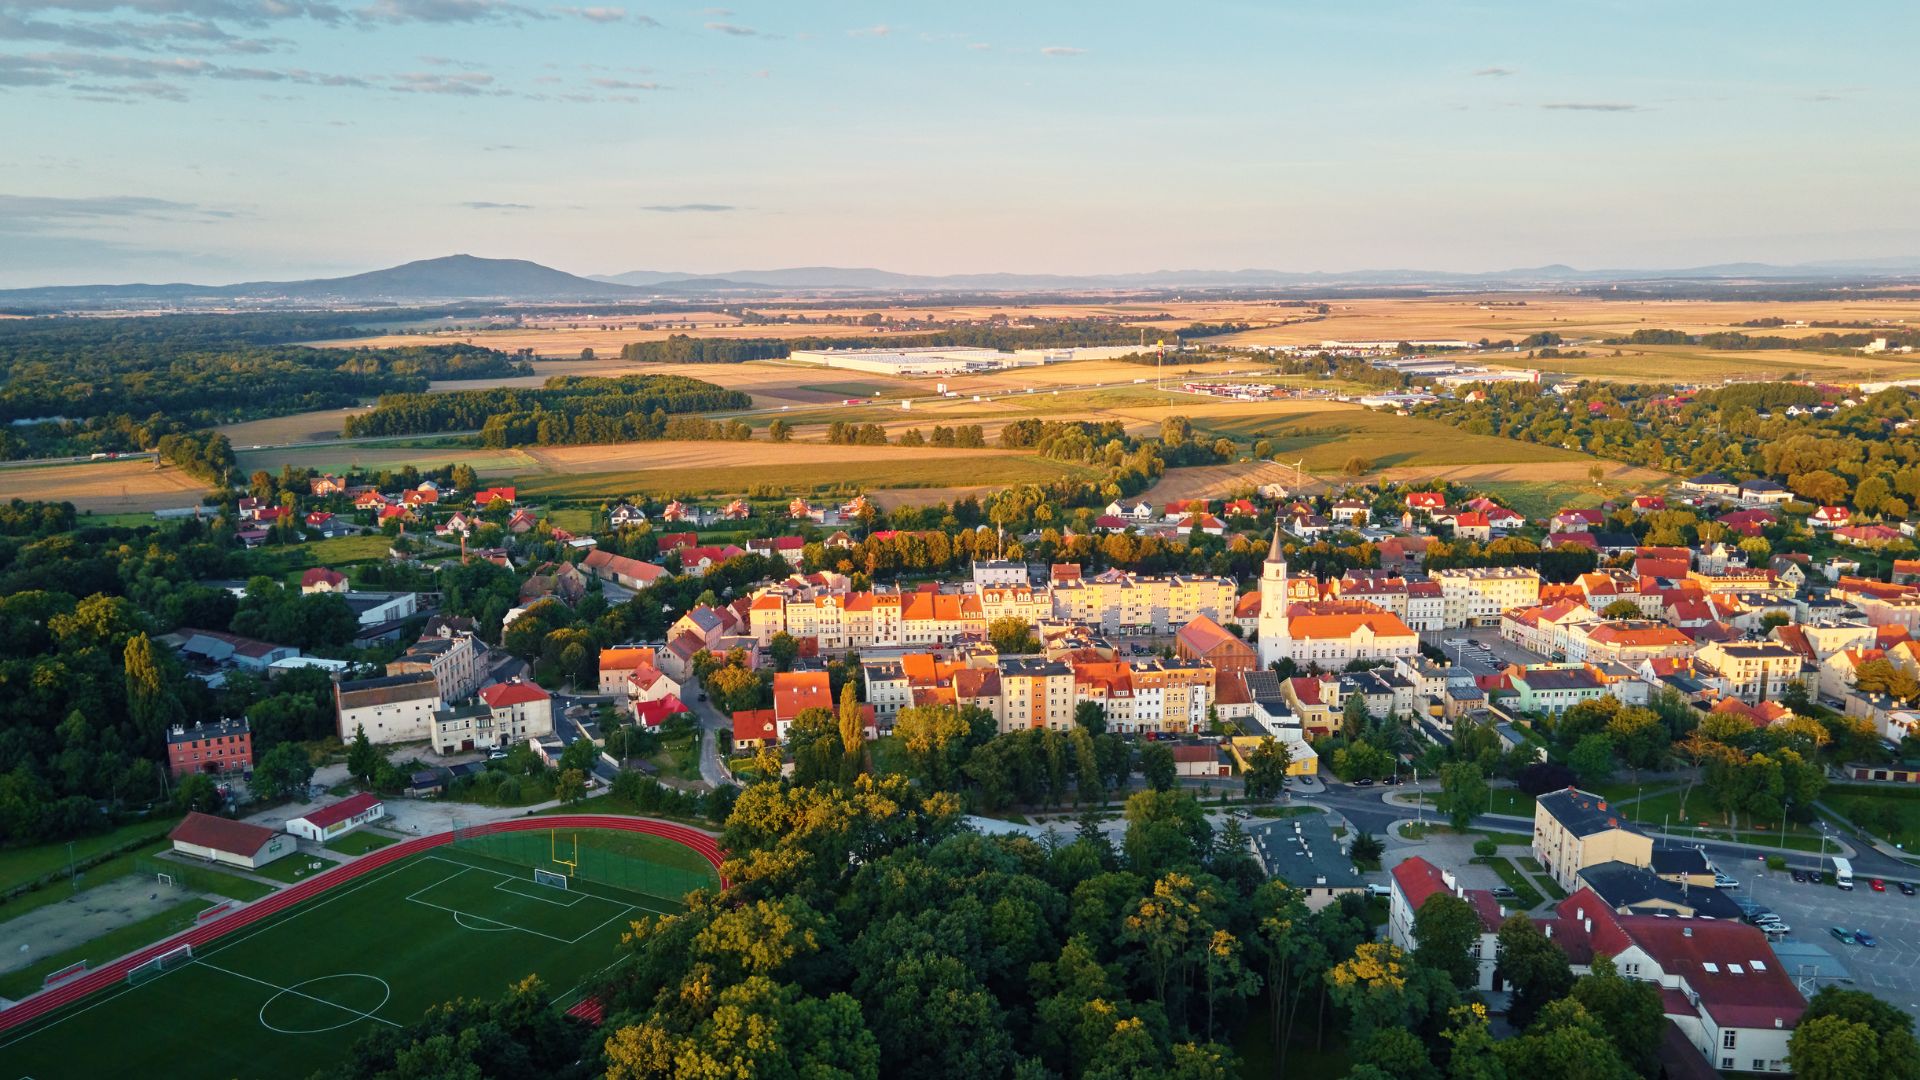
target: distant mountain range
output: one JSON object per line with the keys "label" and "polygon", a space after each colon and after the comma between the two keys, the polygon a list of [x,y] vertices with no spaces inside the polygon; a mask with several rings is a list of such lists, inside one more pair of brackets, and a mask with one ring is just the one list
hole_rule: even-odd
{"label": "distant mountain range", "polygon": [[1790,266],[1736,263],[1667,270],[1581,270],[1561,265],[1472,273],[1394,269],[1340,272],[1301,272],[1270,270],[1171,270],[1103,275],[1066,275],[1003,273],[912,275],[871,268],[797,267],[706,275],[665,271],[634,271],[610,276],[582,277],[525,260],[480,258],[462,253],[344,277],[277,282],[260,281],[214,286],[183,283],[61,286],[0,290],[0,306],[47,308],[227,303],[294,304],[492,300],[520,301],[639,300],[656,297],[694,298],[796,291],[842,293],[914,291],[1067,291],[1100,289],[1381,287],[1516,288],[1659,281],[1833,281],[1920,277],[1920,257],[1808,263]]}

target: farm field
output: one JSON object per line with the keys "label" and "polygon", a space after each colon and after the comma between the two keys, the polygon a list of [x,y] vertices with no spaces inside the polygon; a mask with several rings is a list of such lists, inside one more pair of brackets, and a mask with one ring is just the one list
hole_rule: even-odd
{"label": "farm field", "polygon": [[1303,460],[1307,472],[1338,473],[1353,456],[1365,459],[1374,471],[1416,466],[1426,470],[1463,465],[1556,462],[1579,462],[1582,470],[1595,459],[1575,451],[1535,445],[1493,436],[1468,434],[1438,421],[1348,407],[1336,410],[1324,407],[1309,412],[1277,415],[1257,410],[1189,412],[1194,428],[1209,437],[1226,436],[1244,444],[1264,437],[1272,442],[1275,461]]}
{"label": "farm field", "polygon": [[[1092,469],[1011,452],[935,450],[919,452],[895,448],[865,448],[892,452],[863,459],[817,460],[806,463],[707,465],[625,471],[569,471],[522,475],[515,480],[523,500],[591,502],[631,495],[718,495],[746,493],[755,488],[770,487],[784,495],[864,491],[894,494],[893,505],[901,501],[894,489],[937,489],[965,494],[1028,483],[1046,483],[1064,477],[1092,476]],[[752,446],[796,449],[809,444],[703,444],[699,446]],[[957,479],[973,483],[956,486]]]}
{"label": "farm field", "polygon": [[[195,949],[190,960],[138,983],[123,980],[112,988],[0,1036],[0,1053],[11,1073],[41,1079],[142,1073],[175,1077],[271,1077],[305,1075],[343,1058],[359,1034],[416,1021],[431,1006],[457,996],[492,998],[528,975],[539,975],[563,1008],[576,1002],[579,984],[618,959],[617,945],[629,922],[643,914],[677,909],[671,901],[576,878],[564,889],[536,883],[515,850],[487,851],[440,847],[396,861]],[[544,857],[549,836],[537,831],[526,834]],[[644,857],[616,847],[613,858]]]}
{"label": "farm field", "polygon": [[0,469],[0,501],[16,498],[32,501],[67,501],[83,512],[110,513],[134,513],[199,504],[209,484],[170,466],[157,466],[153,460],[122,460]]}

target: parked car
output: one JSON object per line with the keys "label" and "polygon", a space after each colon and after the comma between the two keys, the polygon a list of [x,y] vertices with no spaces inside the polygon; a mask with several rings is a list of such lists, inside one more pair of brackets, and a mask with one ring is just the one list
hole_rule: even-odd
{"label": "parked car", "polygon": [[1883,879],[1875,878],[1870,880],[1870,886],[1873,891],[1882,892],[1886,892],[1886,886]]}
{"label": "parked car", "polygon": [[1385,884],[1370,884],[1365,887],[1368,895],[1376,897],[1391,897],[1392,893],[1392,886]]}
{"label": "parked car", "polygon": [[1772,920],[1759,924],[1759,928],[1769,935],[1778,934],[1786,934],[1791,932],[1791,926],[1782,920]]}
{"label": "parked car", "polygon": [[1354,781],[1354,786],[1363,787],[1372,786],[1375,782],[1371,777],[1363,777]]}
{"label": "parked car", "polygon": [[1896,884],[1903,895],[1912,896],[1917,892],[1915,886],[1911,883],[1902,881]]}
{"label": "parked car", "polygon": [[1850,931],[1840,927],[1830,927],[1830,933],[1835,939],[1844,944],[1856,944],[1855,935]]}
{"label": "parked car", "polygon": [[1872,935],[1863,929],[1854,931],[1854,939],[1856,943],[1862,946],[1871,948],[1877,947],[1878,941]]}
{"label": "parked car", "polygon": [[1497,899],[1512,899],[1517,898],[1517,894],[1515,890],[1508,886],[1502,885],[1494,887],[1490,890],[1490,894]]}
{"label": "parked car", "polygon": [[1793,869],[1791,872],[1791,879],[1797,883],[1804,883],[1807,879],[1807,875],[1801,869]]}
{"label": "parked car", "polygon": [[1715,877],[1715,886],[1723,890],[1730,890],[1740,888],[1740,882],[1736,879],[1722,873],[1716,872]]}

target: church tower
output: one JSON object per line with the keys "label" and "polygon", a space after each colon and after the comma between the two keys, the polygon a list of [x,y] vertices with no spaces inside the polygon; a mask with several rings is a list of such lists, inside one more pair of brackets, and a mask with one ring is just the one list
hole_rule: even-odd
{"label": "church tower", "polygon": [[1258,638],[1259,660],[1263,670],[1288,654],[1288,577],[1286,560],[1282,550],[1279,526],[1277,520],[1269,552],[1263,564],[1260,582],[1260,608],[1258,620]]}

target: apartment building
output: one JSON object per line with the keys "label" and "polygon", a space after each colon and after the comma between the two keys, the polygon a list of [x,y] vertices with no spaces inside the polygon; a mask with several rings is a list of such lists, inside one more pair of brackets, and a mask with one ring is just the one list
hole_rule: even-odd
{"label": "apartment building", "polygon": [[1723,693],[1751,703],[1779,698],[1789,684],[1802,678],[1802,658],[1800,653],[1777,642],[1714,642],[1703,647],[1694,655],[1696,670]]}
{"label": "apartment building", "polygon": [[434,678],[442,700],[456,700],[473,695],[488,670],[486,647],[471,632],[457,631],[442,626],[441,631],[423,636],[404,653],[386,666],[387,675],[429,674]]}
{"label": "apartment building", "polygon": [[1446,627],[1481,626],[1497,626],[1501,613],[1509,609],[1533,606],[1539,602],[1540,578],[1535,570],[1523,567],[1475,567],[1437,570],[1431,576],[1442,592]]}
{"label": "apartment building", "polygon": [[1571,891],[1580,887],[1577,880],[1582,869],[1615,861],[1638,867],[1651,867],[1653,840],[1621,817],[1617,809],[1610,809],[1605,798],[1570,787],[1537,797],[1532,847],[1534,857],[1562,888]]}
{"label": "apartment building", "polygon": [[1068,731],[1073,725],[1074,697],[1074,672],[1070,666],[1062,662],[1037,658],[1009,658],[1000,662],[1000,678],[1003,706],[1000,729],[1003,733],[1034,728],[1047,728],[1058,731]]}

